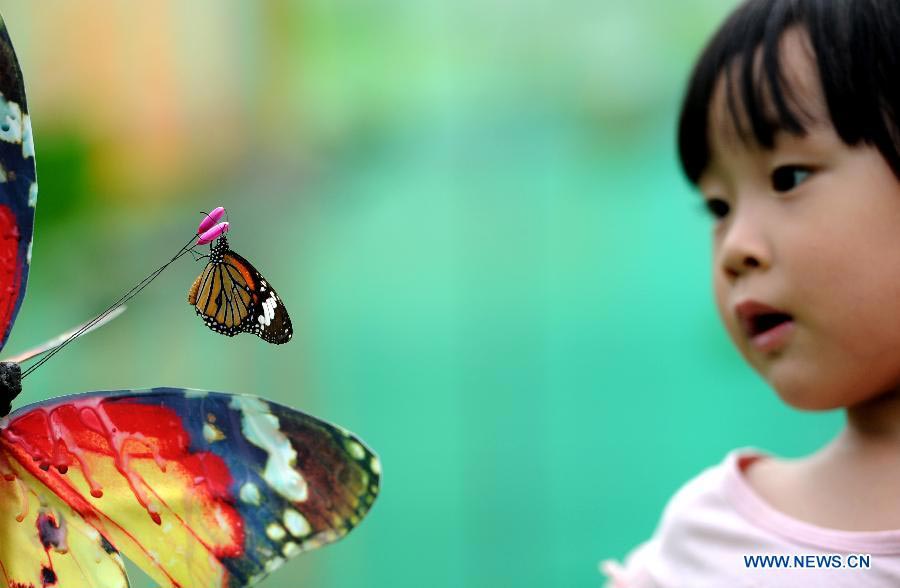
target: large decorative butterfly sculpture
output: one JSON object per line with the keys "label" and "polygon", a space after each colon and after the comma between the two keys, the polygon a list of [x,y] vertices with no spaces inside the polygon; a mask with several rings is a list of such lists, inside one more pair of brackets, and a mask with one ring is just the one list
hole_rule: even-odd
{"label": "large decorative butterfly sculpture", "polygon": [[[117,588],[129,586],[121,557],[125,554],[161,586],[191,588],[250,586],[297,554],[341,538],[362,520],[378,494],[380,470],[378,458],[356,437],[345,430],[289,408],[256,397],[172,388],[132,391],[93,392],[59,398],[23,407],[7,416],[4,407],[18,391],[20,371],[17,363],[7,362],[0,368],[0,587]],[[36,190],[33,145],[22,79],[8,34],[0,19],[0,318],[0,348],[5,343],[23,296],[29,266]]]}

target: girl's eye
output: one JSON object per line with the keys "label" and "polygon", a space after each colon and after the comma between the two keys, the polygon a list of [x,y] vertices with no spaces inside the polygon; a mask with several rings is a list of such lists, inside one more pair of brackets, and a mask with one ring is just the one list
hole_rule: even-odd
{"label": "girl's eye", "polygon": [[705,200],[705,206],[708,212],[716,219],[722,219],[727,216],[730,210],[730,206],[728,202],[719,198],[709,198]]}
{"label": "girl's eye", "polygon": [[785,165],[777,168],[772,172],[771,177],[772,187],[775,191],[782,192],[787,192],[793,189],[807,179],[811,172],[810,168],[794,165]]}

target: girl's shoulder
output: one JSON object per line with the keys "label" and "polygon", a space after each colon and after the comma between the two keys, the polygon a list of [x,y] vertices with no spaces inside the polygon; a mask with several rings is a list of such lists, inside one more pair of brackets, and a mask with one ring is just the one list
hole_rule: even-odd
{"label": "girl's shoulder", "polygon": [[[799,461],[777,459],[751,447],[730,452],[722,462],[705,470],[681,487],[668,502],[653,536],[630,553],[623,564],[607,560],[600,565],[610,582],[607,586],[613,588],[663,588],[685,586],[797,586],[796,570],[777,570],[752,567],[753,557],[769,554],[826,555],[836,553],[865,553],[877,558],[883,567],[882,556],[900,554],[900,531],[864,532],[848,532],[816,526],[778,510],[768,500],[765,492],[779,492],[778,484],[798,483],[810,465]],[[891,582],[883,585],[900,585],[900,558],[885,558],[893,562],[883,569]],[[829,586],[835,578],[820,574],[821,570],[802,570],[814,585]],[[778,476],[795,477],[794,481],[779,482]]]}
{"label": "girl's shoulder", "polygon": [[810,465],[807,459],[789,460],[773,456],[761,456],[755,459],[746,461],[738,471],[749,489],[760,499],[777,511],[802,519],[804,497],[808,499],[808,493],[804,490],[805,482],[809,477]]}
{"label": "girl's shoulder", "polygon": [[[797,459],[783,459],[772,457],[757,459],[740,470],[743,480],[754,497],[780,516],[828,532],[881,532],[900,533],[900,503],[897,499],[900,477],[897,457],[890,455],[887,460],[879,456],[848,452],[835,444],[827,447],[808,457]],[[891,446],[892,454],[897,451]]]}
{"label": "girl's shoulder", "polygon": [[646,588],[688,586],[744,586],[740,583],[722,583],[726,579],[737,580],[743,571],[738,564],[742,554],[751,546],[771,551],[778,548],[772,541],[770,533],[754,525],[734,506],[734,479],[744,464],[763,455],[754,449],[740,449],[731,452],[719,463],[704,470],[681,487],[668,501],[653,536],[628,554],[623,564],[607,560],[600,564],[609,581],[608,588]]}
{"label": "girl's shoulder", "polygon": [[710,521],[715,520],[720,524],[724,523],[734,531],[745,526],[748,522],[740,508],[746,483],[743,473],[752,466],[772,459],[768,455],[754,448],[741,448],[729,452],[721,462],[705,469],[682,486],[670,499],[664,509],[657,531],[671,532],[676,540],[681,540],[685,534],[689,535],[695,531],[703,535],[707,534],[702,530]]}

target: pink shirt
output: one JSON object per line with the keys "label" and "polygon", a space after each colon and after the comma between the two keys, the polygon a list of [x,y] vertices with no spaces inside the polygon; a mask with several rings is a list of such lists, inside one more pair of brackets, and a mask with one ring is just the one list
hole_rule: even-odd
{"label": "pink shirt", "polygon": [[[820,527],[792,518],[772,508],[750,487],[743,474],[749,463],[766,456],[755,450],[743,449],[730,452],[722,463],[706,470],[681,488],[669,502],[653,537],[630,552],[623,566],[610,560],[601,562],[601,569],[607,576],[607,588],[775,588],[818,587],[875,588],[900,587],[900,530],[861,532],[843,531]],[[766,555],[788,556],[779,560],[780,567],[775,567],[773,559],[766,568],[758,558],[754,564],[747,559]],[[849,558],[852,553],[869,555],[868,570],[863,557]],[[826,562],[840,567],[823,567]]]}

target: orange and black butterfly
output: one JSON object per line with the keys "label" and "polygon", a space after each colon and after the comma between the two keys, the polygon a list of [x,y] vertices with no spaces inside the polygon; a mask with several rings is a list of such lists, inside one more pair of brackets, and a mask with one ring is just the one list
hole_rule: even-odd
{"label": "orange and black butterfly", "polygon": [[291,320],[283,303],[272,286],[246,259],[229,249],[226,238],[222,235],[217,240],[211,251],[208,264],[192,285],[188,293],[188,300],[210,329],[230,337],[242,332],[252,333],[273,344],[287,343],[293,335]]}

